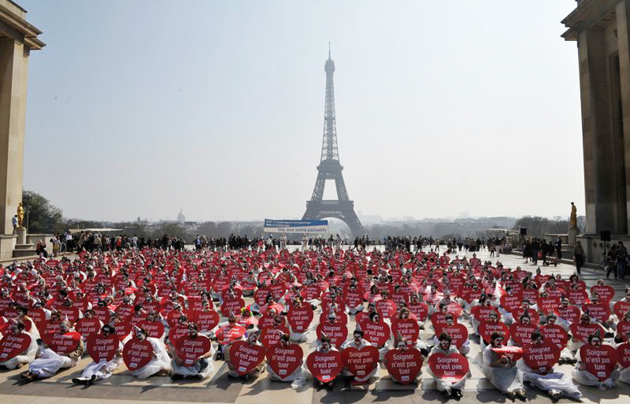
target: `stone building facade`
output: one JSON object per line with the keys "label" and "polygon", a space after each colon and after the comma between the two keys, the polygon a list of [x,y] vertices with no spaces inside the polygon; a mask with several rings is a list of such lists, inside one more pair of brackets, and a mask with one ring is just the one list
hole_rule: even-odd
{"label": "stone building facade", "polygon": [[28,70],[28,60],[31,51],[41,49],[45,44],[37,38],[41,31],[25,21],[26,11],[15,3],[9,0],[0,0],[0,259],[10,259],[13,255],[13,251],[16,241],[16,237],[13,233],[12,218],[16,213],[18,205],[22,200],[22,184],[27,82]]}
{"label": "stone building facade", "polygon": [[630,20],[630,0],[578,0],[576,9],[561,22],[568,28],[562,36],[568,41],[576,41],[578,50],[583,137],[586,229],[580,237],[587,250],[589,261],[596,262],[601,261],[604,245],[600,239],[601,231],[610,231],[614,240],[627,239],[630,228]]}

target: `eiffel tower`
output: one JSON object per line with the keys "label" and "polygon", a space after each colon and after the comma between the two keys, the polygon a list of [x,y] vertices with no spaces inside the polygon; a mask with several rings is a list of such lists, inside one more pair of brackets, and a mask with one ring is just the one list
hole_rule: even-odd
{"label": "eiffel tower", "polygon": [[[323,139],[320,164],[317,168],[318,174],[314,190],[310,201],[307,201],[307,208],[302,220],[332,218],[340,219],[348,225],[354,237],[365,235],[364,229],[354,210],[354,203],[349,198],[342,174],[343,168],[340,163],[337,141],[333,75],[335,70],[335,65],[331,58],[330,47],[329,43],[329,57],[325,64],[326,78],[326,86],[325,109]],[[337,193],[337,200],[323,200],[325,184],[329,178],[335,181]]]}

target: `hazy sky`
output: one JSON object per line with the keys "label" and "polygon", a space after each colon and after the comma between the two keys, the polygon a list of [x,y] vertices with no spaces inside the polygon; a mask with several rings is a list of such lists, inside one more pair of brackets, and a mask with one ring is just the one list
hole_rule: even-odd
{"label": "hazy sky", "polygon": [[[321,150],[325,87],[324,65],[330,40],[336,69],[335,89],[340,158],[348,191],[357,211],[367,215],[424,217],[512,215],[568,216],[572,200],[584,213],[584,195],[577,43],[563,41],[561,20],[577,6],[575,0],[327,1],[154,1],[17,0],[28,11],[27,20],[43,31],[44,50],[30,54],[24,187],[43,194],[63,210],[66,217],[103,220],[174,219],[182,207],[188,220],[235,220],[301,218],[314,187]],[[335,196],[331,182],[326,193]]]}

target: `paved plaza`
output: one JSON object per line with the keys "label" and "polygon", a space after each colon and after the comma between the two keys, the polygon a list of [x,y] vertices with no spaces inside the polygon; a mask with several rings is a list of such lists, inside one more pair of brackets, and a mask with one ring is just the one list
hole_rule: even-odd
{"label": "paved plaza", "polygon": [[[406,403],[429,401],[442,402],[446,401],[436,389],[435,383],[427,373],[425,363],[419,385],[403,386],[392,383],[385,368],[379,369],[378,375],[369,386],[356,387],[344,384],[340,379],[333,390],[316,390],[311,379],[298,390],[292,390],[289,383],[270,382],[267,373],[247,382],[229,379],[226,373],[227,367],[223,361],[216,362],[214,373],[209,380],[198,382],[186,380],[173,382],[169,377],[152,377],[147,380],[137,380],[123,366],[110,378],[90,387],[74,385],[71,379],[80,375],[82,369],[91,361],[85,357],[75,368],[62,371],[52,378],[22,386],[18,385],[18,376],[22,370],[0,372],[0,402],[41,403],[116,403],[136,401],[169,402],[179,403],[192,402],[233,403],[239,404],[278,403],[304,404],[311,403],[370,403],[384,401]],[[461,403],[511,402],[509,398],[496,390],[483,376],[478,364],[480,349],[477,338],[473,336],[469,357],[472,376],[467,382]],[[617,388],[605,391],[592,387],[579,386],[584,396],[582,401],[599,403],[628,402],[630,395],[630,386],[619,382]],[[477,254],[480,259],[500,260],[506,267],[514,268],[518,265],[535,272],[536,266],[523,263],[522,256],[506,255],[490,258],[488,252],[483,251]],[[550,403],[552,399],[548,395],[528,385],[526,401]],[[559,273],[565,278],[574,272],[574,266],[561,264],[556,267],[543,267],[543,273]],[[590,287],[603,274],[601,270],[596,272],[584,267],[582,276]],[[316,315],[311,328],[311,337],[302,347],[306,355],[315,348]],[[623,282],[610,280],[619,298],[625,287]],[[557,368],[568,375],[573,367],[569,365],[562,365]],[[431,335],[430,326],[421,335],[427,341]],[[355,324],[350,324],[348,328],[352,330]],[[560,402],[572,402],[566,398]]]}

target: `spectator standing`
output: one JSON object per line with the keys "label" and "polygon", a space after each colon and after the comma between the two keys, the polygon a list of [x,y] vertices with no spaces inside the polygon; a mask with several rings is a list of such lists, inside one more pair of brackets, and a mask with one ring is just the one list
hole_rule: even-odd
{"label": "spectator standing", "polygon": [[581,267],[584,265],[585,261],[585,253],[580,241],[578,240],[575,245],[573,253],[573,257],[577,272],[579,275],[581,272]]}

